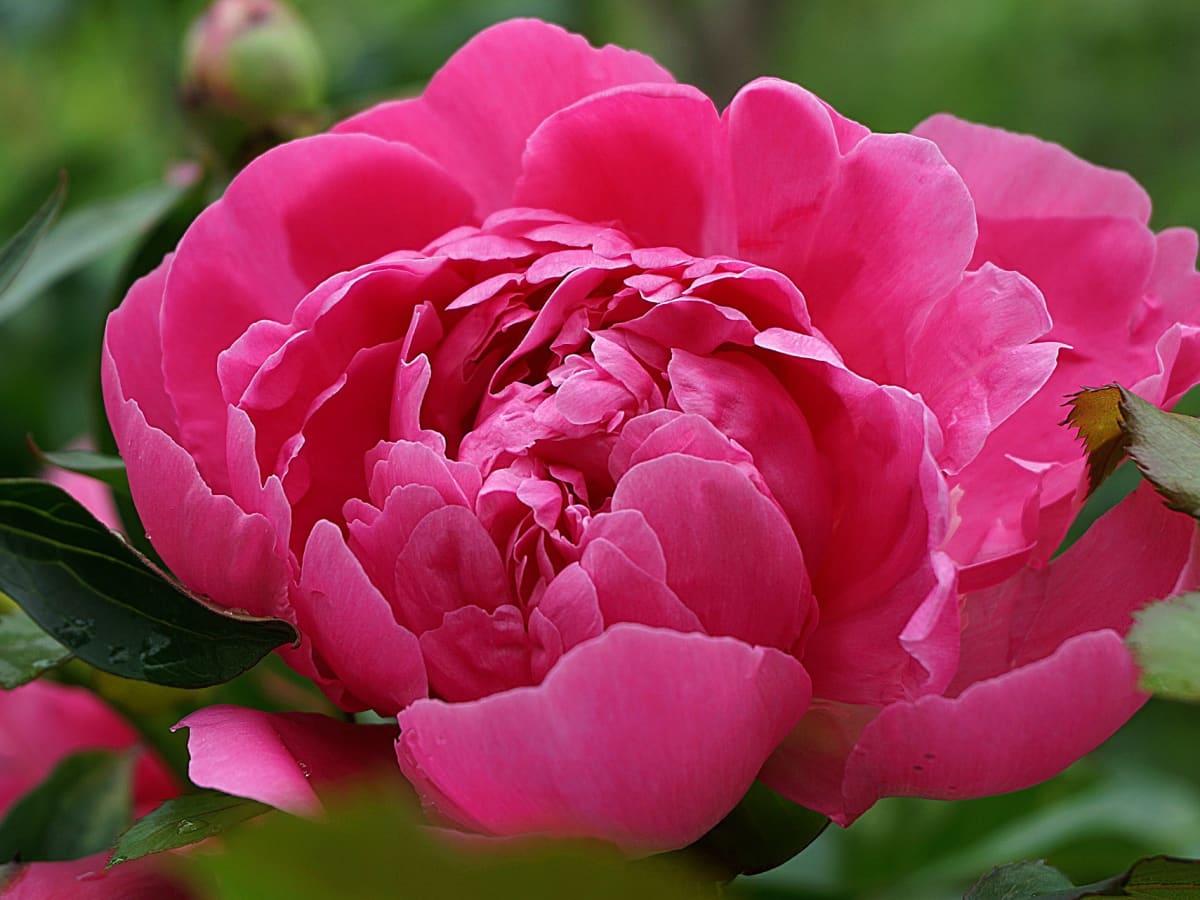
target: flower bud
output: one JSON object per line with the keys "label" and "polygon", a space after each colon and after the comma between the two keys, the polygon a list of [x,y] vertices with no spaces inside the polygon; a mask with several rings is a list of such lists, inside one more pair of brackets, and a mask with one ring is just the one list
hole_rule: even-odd
{"label": "flower bud", "polygon": [[287,6],[276,0],[216,0],[191,26],[184,44],[182,97],[186,106],[197,111],[236,118],[251,128],[277,127],[281,121],[314,113],[321,104],[324,87],[324,67],[316,42],[304,22]]}

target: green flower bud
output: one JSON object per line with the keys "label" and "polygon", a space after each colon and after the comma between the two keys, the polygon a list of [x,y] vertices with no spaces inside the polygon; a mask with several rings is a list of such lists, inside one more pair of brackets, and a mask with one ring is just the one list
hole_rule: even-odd
{"label": "green flower bud", "polygon": [[192,25],[185,40],[183,64],[183,98],[186,105],[199,113],[236,118],[251,128],[278,128],[281,122],[317,112],[324,95],[324,68],[318,47],[309,29],[290,8],[277,0],[216,0]]}

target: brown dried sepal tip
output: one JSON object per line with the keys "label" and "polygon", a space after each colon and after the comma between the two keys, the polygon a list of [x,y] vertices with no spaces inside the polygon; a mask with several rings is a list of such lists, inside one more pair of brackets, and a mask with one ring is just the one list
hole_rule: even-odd
{"label": "brown dried sepal tip", "polygon": [[1066,404],[1070,409],[1062,424],[1074,428],[1086,448],[1088,473],[1088,494],[1092,492],[1116,469],[1127,453],[1129,445],[1129,437],[1122,427],[1124,419],[1121,409],[1122,391],[1117,384],[1096,388],[1086,388],[1068,397]]}

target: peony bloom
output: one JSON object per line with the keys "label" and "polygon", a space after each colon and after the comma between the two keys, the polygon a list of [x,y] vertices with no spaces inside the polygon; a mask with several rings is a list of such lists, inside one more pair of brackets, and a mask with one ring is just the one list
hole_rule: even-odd
{"label": "peony bloom", "polygon": [[[10,691],[0,691],[0,814],[45,779],[64,757],[81,751],[97,749],[123,749],[135,746],[138,739],[132,728],[97,697],[82,689],[40,680]],[[152,860],[137,860],[106,871],[107,852],[80,859],[61,862],[39,862],[20,866],[0,888],[0,895],[7,900],[172,900],[192,896],[174,880],[164,875]],[[141,752],[134,773],[134,806],[136,815],[143,815],[163,800],[179,792],[172,776],[155,755]]]}
{"label": "peony bloom", "polygon": [[[746,86],[724,112],[642,55],[586,42],[539,21],[510,21],[483,32],[452,58],[419,98],[382,104],[321,135],[280,146],[251,163],[109,319],[104,350],[105,400],[141,516],[160,554],[184,584],[222,605],[292,620],[303,642],[283,655],[345,709],[398,717],[397,762],[436,818],[490,835],[540,833],[601,838],[644,852],[686,846],[723,818],[756,778],[846,824],[884,794],[967,796],[1018,788],[1050,776],[1109,735],[1142,701],[1120,636],[1133,609],[1191,579],[1192,525],[1142,493],[1114,512],[1072,553],[1044,566],[1059,513],[1075,502],[1080,469],[1071,443],[1035,444],[1062,416],[1043,411],[1075,377],[1130,379],[1124,361],[1099,374],[1132,325],[1087,314],[1086,284],[1040,283],[992,232],[1026,238],[1035,261],[1117,254],[1132,224],[1090,244],[1061,222],[1138,189],[1044,144],[935,119],[924,136],[871,134],[796,85],[768,78]],[[194,780],[295,810],[314,808],[308,776],[356,767],[374,740],[349,745],[342,723],[220,707],[189,716]],[[1110,306],[1136,322],[1137,365],[1169,395],[1194,381],[1190,331],[1172,323],[1195,305],[1194,240],[1163,239],[1160,260]]]}

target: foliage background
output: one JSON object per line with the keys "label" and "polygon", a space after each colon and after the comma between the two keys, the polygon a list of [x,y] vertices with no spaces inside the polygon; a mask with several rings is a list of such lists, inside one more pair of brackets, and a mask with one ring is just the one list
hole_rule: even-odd
{"label": "foliage background", "polygon": [[[480,28],[511,15],[537,15],[586,33],[594,43],[613,42],[644,50],[724,103],[740,84],[761,73],[798,81],[875,130],[906,130],[937,110],[1057,140],[1086,158],[1133,173],[1155,198],[1154,226],[1200,225],[1200,115],[1194,99],[1200,84],[1200,8],[1191,0],[766,0],[293,0],[312,26],[328,62],[330,115],[333,119],[380,99],[416,90],[451,52]],[[952,897],[992,864],[1042,855],[1080,882],[1114,874],[1140,855],[1159,851],[1200,857],[1200,710],[1155,701],[1105,747],[1048,785],[1005,797],[955,804],[908,800],[883,801],[848,833],[832,828],[807,852],[777,872],[740,882],[730,893],[747,897]],[[37,207],[64,168],[71,176],[68,210],[158,181],[168,166],[193,152],[176,100],[179,44],[186,25],[203,7],[203,0],[0,0],[0,239],[13,232]],[[0,327],[0,477],[35,471],[24,435],[49,448],[60,447],[93,427],[99,335],[122,266],[119,253],[64,280]]]}

